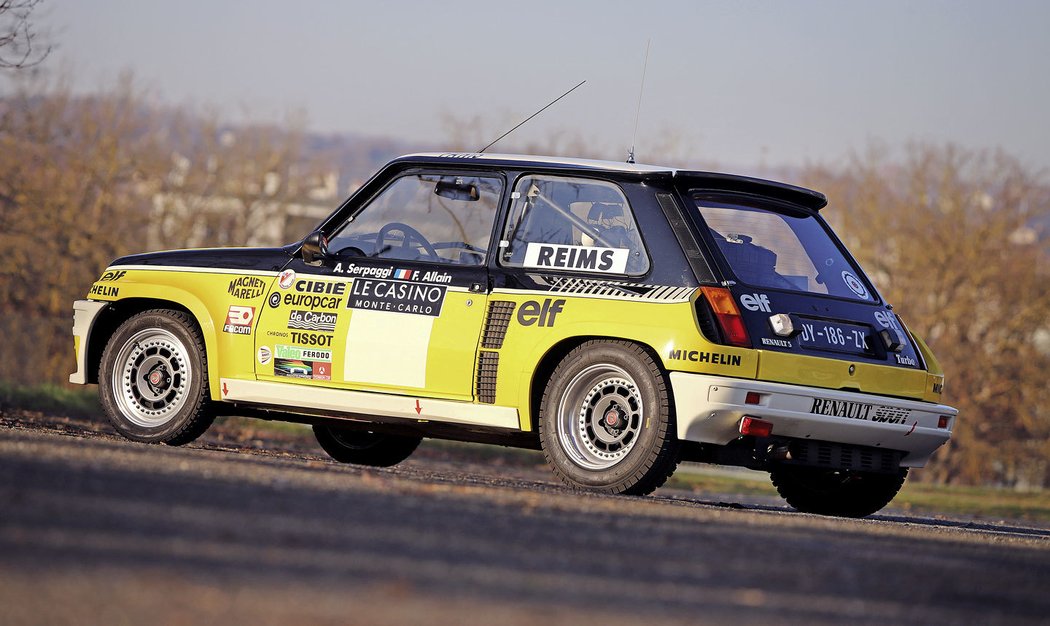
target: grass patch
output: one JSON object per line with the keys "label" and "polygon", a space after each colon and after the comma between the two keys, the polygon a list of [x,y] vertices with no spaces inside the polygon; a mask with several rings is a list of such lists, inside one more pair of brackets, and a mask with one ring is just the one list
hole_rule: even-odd
{"label": "grass patch", "polygon": [[220,416],[215,419],[215,425],[231,429],[250,429],[262,433],[271,433],[313,439],[313,434],[310,426],[306,424],[235,416]]}
{"label": "grass patch", "polygon": [[778,496],[776,490],[770,482],[766,473],[743,470],[727,470],[719,467],[691,464],[682,466],[666,483],[668,487],[708,493],[745,495],[750,496]]}
{"label": "grass patch", "polygon": [[1002,488],[950,486],[908,482],[890,506],[916,512],[935,514],[970,515],[985,518],[1023,520],[1041,522],[1050,522],[1050,491],[1045,490],[1031,491],[1020,491]]}
{"label": "grass patch", "polygon": [[424,439],[423,445],[429,450],[447,455],[453,458],[461,458],[480,463],[493,462],[508,465],[528,467],[543,466],[545,462],[542,452],[535,450],[510,447],[493,444],[487,444],[435,439]]}
{"label": "grass patch", "polygon": [[[992,520],[1019,520],[1044,523],[1050,523],[1050,490],[1020,491],[1004,488],[937,485],[916,482],[909,480],[888,508],[921,514],[977,517]],[[759,496],[779,496],[765,473],[728,471],[714,466],[708,467],[700,465],[678,471],[667,483],[670,487],[717,494]]]}
{"label": "grass patch", "polygon": [[97,417],[101,412],[96,389],[92,387],[69,387],[53,384],[44,384],[32,386],[25,386],[5,381],[0,381],[0,410],[16,409],[75,417]]}

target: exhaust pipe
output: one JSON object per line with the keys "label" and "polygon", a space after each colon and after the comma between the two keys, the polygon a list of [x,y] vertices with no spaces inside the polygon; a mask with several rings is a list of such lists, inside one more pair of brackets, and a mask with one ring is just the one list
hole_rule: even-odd
{"label": "exhaust pipe", "polygon": [[788,444],[770,444],[767,450],[767,456],[770,460],[783,461],[792,460],[792,455]]}

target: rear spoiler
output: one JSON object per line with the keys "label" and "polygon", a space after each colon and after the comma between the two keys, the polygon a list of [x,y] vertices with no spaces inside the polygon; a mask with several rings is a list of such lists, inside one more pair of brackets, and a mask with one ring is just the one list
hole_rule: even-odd
{"label": "rear spoiler", "polygon": [[695,171],[675,171],[675,180],[681,179],[688,184],[694,184],[707,190],[743,193],[765,196],[805,207],[817,211],[826,206],[828,201],[825,195],[819,192],[779,182],[730,174]]}

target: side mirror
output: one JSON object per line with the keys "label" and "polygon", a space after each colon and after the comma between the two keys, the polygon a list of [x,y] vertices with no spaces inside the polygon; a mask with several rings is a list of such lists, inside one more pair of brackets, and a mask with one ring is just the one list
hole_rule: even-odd
{"label": "side mirror", "polygon": [[315,231],[305,238],[301,247],[301,253],[304,263],[313,266],[320,266],[329,255],[327,244],[327,239],[321,231]]}

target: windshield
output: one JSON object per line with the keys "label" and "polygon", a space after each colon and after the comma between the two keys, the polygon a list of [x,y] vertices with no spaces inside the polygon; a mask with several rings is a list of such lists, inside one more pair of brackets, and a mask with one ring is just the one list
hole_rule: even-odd
{"label": "windshield", "polygon": [[713,239],[739,281],[753,286],[829,295],[863,301],[874,301],[874,297],[858,268],[848,261],[817,217],[803,213],[782,213],[696,195],[694,200]]}

